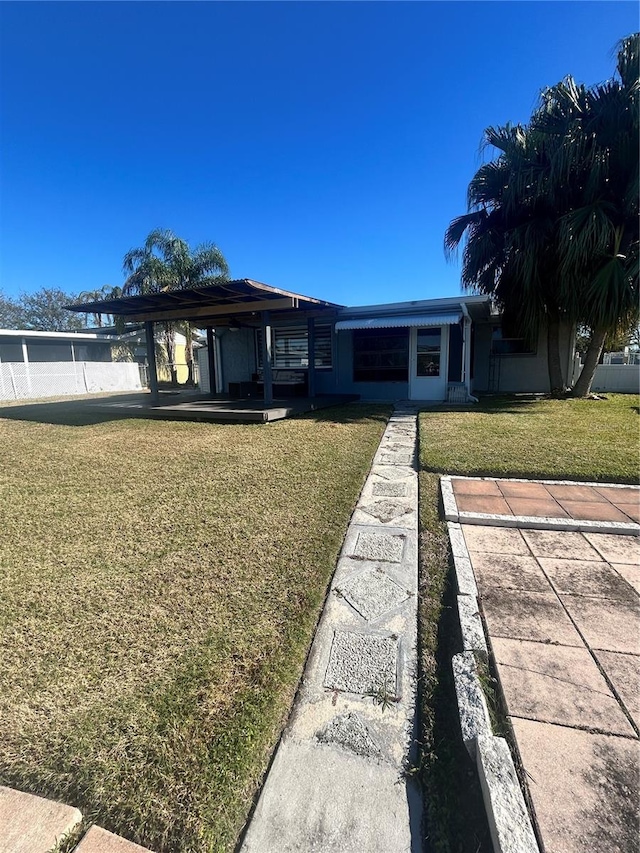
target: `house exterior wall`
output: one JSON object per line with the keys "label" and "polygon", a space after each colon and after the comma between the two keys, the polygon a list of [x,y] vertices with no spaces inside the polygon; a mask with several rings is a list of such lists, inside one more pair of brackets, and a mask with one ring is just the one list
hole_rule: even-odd
{"label": "house exterior wall", "polygon": [[[497,322],[474,323],[475,332],[472,387],[474,392],[483,393],[548,393],[550,389],[547,359],[547,336],[546,329],[541,329],[533,354],[491,355],[492,331]],[[560,356],[563,375],[565,382],[572,365],[573,343],[573,328],[564,324],[560,331]]]}
{"label": "house exterior wall", "polygon": [[223,330],[219,332],[221,362],[223,381],[223,394],[228,392],[230,382],[246,382],[251,380],[252,376],[256,371],[255,336],[253,329],[243,328],[236,331]]}

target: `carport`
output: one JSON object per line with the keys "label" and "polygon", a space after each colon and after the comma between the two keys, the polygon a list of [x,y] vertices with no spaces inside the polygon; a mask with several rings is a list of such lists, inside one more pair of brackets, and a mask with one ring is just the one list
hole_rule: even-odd
{"label": "carport", "polygon": [[[156,416],[161,416],[164,408],[168,417],[192,417],[228,420],[232,419],[268,421],[296,413],[355,399],[354,395],[316,395],[315,358],[315,325],[318,318],[330,323],[335,317],[339,305],[277,288],[249,279],[240,279],[203,287],[165,291],[68,306],[70,310],[83,313],[116,315],[128,323],[144,324],[149,368],[150,405]],[[158,380],[155,345],[154,324],[188,320],[193,325],[206,330],[209,374],[212,378],[216,371],[214,329],[231,329],[241,323],[261,330],[263,401],[246,402],[229,401],[230,405],[225,407],[223,398],[216,394],[214,382],[210,382],[209,407],[202,398],[197,402],[193,395],[187,400],[172,399],[162,406]],[[306,371],[306,398],[274,400],[272,326],[293,321],[306,323],[309,355]]]}

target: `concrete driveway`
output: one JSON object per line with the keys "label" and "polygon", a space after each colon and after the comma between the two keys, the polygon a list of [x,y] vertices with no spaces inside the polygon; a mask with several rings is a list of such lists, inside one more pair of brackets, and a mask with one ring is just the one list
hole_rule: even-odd
{"label": "concrete driveway", "polygon": [[[530,803],[546,853],[582,853],[593,849],[603,853],[634,853],[638,850],[640,789],[640,540],[638,536],[518,527],[512,517],[509,527],[461,524],[479,591],[480,606],[527,784]],[[631,498],[638,496],[630,491],[622,493],[634,518]]]}

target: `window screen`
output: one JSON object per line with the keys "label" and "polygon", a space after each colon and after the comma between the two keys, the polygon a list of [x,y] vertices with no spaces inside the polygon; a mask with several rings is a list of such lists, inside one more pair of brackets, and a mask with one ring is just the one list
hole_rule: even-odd
{"label": "window screen", "polygon": [[409,328],[373,329],[353,330],[353,360],[354,372],[353,377],[355,382],[376,381],[408,381],[409,337]]}
{"label": "window screen", "polygon": [[[306,326],[302,326],[278,328],[273,329],[273,368],[278,369],[299,369],[308,367],[308,331]],[[315,328],[315,368],[332,368],[332,349],[331,326],[327,324],[318,324]],[[262,367],[262,329],[256,329],[256,353],[258,369]]]}

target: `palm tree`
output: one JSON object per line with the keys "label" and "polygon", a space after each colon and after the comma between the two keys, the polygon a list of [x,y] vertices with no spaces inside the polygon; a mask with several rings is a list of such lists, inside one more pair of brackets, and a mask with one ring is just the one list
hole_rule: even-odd
{"label": "palm tree", "polygon": [[[206,286],[228,280],[228,265],[219,248],[211,243],[202,244],[192,251],[187,243],[167,229],[156,229],[151,231],[142,247],[131,249],[124,255],[123,268],[127,278],[122,289],[124,295],[157,293],[169,290]],[[193,336],[195,327],[187,321],[180,322],[166,321],[163,325],[163,342],[166,349],[173,385],[177,384],[177,374],[175,364],[175,332],[179,329],[186,336],[185,356],[189,373],[188,384],[194,383],[193,356]]]}
{"label": "palm tree", "polygon": [[554,237],[554,212],[547,199],[535,190],[545,169],[548,152],[541,135],[522,125],[487,128],[484,135],[484,145],[498,151],[498,158],[481,166],[468,187],[468,213],[453,220],[445,234],[445,250],[450,257],[464,239],[461,280],[464,288],[491,296],[503,312],[503,324],[531,339],[537,340],[541,327],[546,327],[550,389],[555,393],[563,389],[563,382],[559,346],[559,331],[564,312],[558,299],[559,283],[558,247]]}
{"label": "palm tree", "polygon": [[[87,303],[96,302],[117,298],[123,294],[120,287],[108,285],[104,285],[98,289],[81,292],[77,298],[79,301]],[[99,312],[89,312],[85,314],[85,322],[88,326],[89,320],[100,329],[105,325],[109,326],[113,324],[114,319],[112,315],[105,315]]]}
{"label": "palm tree", "polygon": [[639,229],[638,210],[639,178],[638,138],[640,130],[638,102],[640,87],[640,35],[634,34],[621,41],[618,48],[616,78],[590,88],[579,86],[570,78],[543,93],[541,106],[532,122],[542,133],[565,142],[558,149],[555,167],[557,184],[564,197],[559,205],[558,236],[560,246],[563,298],[572,317],[591,329],[591,339],[582,372],[573,391],[575,396],[588,396],[605,340],[637,323],[639,311],[638,264]]}
{"label": "palm tree", "polygon": [[550,389],[562,386],[557,335],[560,320],[588,326],[593,332],[584,367],[573,393],[577,396],[588,395],[605,338],[621,327],[629,327],[638,315],[638,37],[637,33],[620,42],[617,69],[619,78],[587,89],[569,78],[542,93],[541,102],[527,127],[491,128],[485,132],[485,143],[498,149],[499,157],[479,170],[468,188],[469,213],[453,221],[445,234],[445,249],[451,254],[465,237],[462,278],[463,286],[491,295],[524,332],[534,333],[543,321],[548,325]]}

